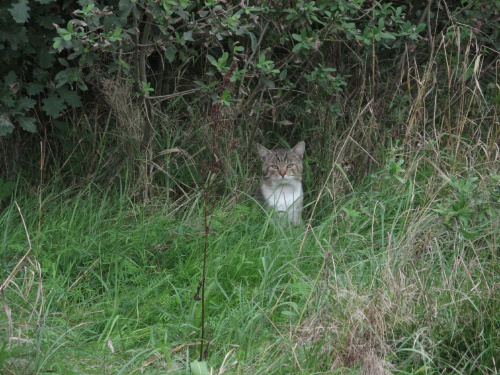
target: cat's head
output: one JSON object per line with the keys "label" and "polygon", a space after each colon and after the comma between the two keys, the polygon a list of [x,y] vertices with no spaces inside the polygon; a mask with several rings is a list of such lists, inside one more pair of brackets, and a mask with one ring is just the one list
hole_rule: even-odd
{"label": "cat's head", "polygon": [[303,165],[302,161],[305,149],[305,142],[301,141],[296,146],[289,150],[285,149],[269,150],[259,144],[257,144],[258,153],[263,162],[262,169],[264,179],[268,180],[287,181],[285,180],[301,179]]}

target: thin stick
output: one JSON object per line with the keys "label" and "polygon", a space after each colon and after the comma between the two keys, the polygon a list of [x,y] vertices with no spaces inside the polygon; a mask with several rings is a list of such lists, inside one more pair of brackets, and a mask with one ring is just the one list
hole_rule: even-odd
{"label": "thin stick", "polygon": [[[38,222],[38,226],[36,246],[36,254],[37,252],[38,254],[41,231],[42,206],[42,196],[43,182],[44,174],[43,174],[45,163],[45,144],[42,140],[40,143],[41,148],[40,150],[41,154],[40,167],[40,176],[39,193]],[[30,247],[31,249],[31,245],[30,243]],[[24,218],[23,221],[24,223]]]}

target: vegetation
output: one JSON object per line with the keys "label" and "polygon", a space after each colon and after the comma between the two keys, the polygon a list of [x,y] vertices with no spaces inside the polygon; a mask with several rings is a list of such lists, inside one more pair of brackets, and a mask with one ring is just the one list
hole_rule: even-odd
{"label": "vegetation", "polygon": [[[0,370],[5,374],[206,373],[205,365],[215,373],[268,374],[314,373],[343,374],[497,374],[500,366],[500,274],[498,246],[500,233],[499,102],[500,2],[418,1],[414,2],[318,1],[205,2],[189,0],[77,2],[13,0],[0,4],[0,209],[1,251]],[[305,163],[306,218],[303,228],[280,227],[252,198],[259,174],[255,145],[294,144],[301,139],[307,143]]]}

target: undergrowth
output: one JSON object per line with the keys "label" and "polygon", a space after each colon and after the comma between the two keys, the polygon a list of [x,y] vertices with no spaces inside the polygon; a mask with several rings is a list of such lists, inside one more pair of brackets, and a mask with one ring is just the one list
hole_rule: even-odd
{"label": "undergrowth", "polygon": [[[248,2],[162,2],[144,0],[113,8],[89,3],[83,9],[12,1],[4,6],[9,43],[1,87],[4,111],[0,119],[0,247],[1,251],[0,372],[7,374],[71,374],[190,373],[190,363],[205,356],[214,374],[498,374],[500,351],[500,278],[498,247],[500,213],[498,39],[497,2],[421,2],[410,6],[378,2],[265,2],[263,7],[248,7]],[[280,226],[250,197],[258,182],[255,143],[283,147],[303,140],[307,144],[304,165],[304,227],[296,229]],[[205,336],[201,336],[201,304],[193,298],[202,279],[202,249],[207,243]],[[18,31],[27,27],[29,37],[18,49]],[[40,42],[39,24],[50,28]],[[200,352],[200,336],[209,355]],[[56,15],[60,21],[37,22]],[[58,56],[59,68],[49,62]]]}
{"label": "undergrowth", "polygon": [[[332,201],[320,196],[306,208],[310,216],[302,229],[284,228],[276,224],[252,198],[218,199],[210,227],[206,287],[206,337],[210,351],[209,364],[216,373],[288,374],[295,373],[362,374],[493,374],[498,372],[500,353],[500,276],[498,246],[500,231],[500,194],[497,164],[486,163],[477,169],[441,153],[440,157],[455,166],[444,172],[422,151],[410,159],[401,148],[390,149],[379,169]],[[102,190],[95,186],[64,191],[55,181],[42,191],[41,216],[38,211],[38,198],[21,189],[0,216],[2,260],[2,297],[0,365],[4,374],[72,373],[189,373],[189,361],[196,359],[199,341],[200,303],[192,299],[201,276],[200,258],[204,240],[203,203],[200,194],[178,201],[151,201],[146,205],[138,204],[121,189]]]}

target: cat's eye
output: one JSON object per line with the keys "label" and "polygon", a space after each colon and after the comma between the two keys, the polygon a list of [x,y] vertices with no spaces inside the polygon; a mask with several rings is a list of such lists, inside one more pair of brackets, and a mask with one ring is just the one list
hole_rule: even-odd
{"label": "cat's eye", "polygon": [[280,168],[276,165],[271,165],[270,168],[278,170],[276,169],[278,169]]}
{"label": "cat's eye", "polygon": [[288,163],[287,168],[293,168],[294,166],[294,164],[289,164]]}

